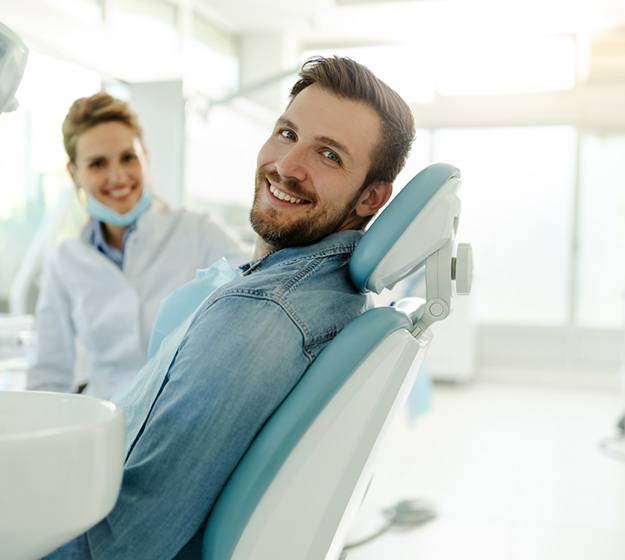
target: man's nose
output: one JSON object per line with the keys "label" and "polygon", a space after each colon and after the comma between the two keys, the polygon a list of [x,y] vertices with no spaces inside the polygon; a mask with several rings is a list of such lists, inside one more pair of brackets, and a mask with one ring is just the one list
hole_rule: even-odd
{"label": "man's nose", "polygon": [[295,179],[301,182],[306,179],[308,172],[307,154],[305,150],[297,146],[293,146],[277,160],[276,165],[277,171],[281,177]]}

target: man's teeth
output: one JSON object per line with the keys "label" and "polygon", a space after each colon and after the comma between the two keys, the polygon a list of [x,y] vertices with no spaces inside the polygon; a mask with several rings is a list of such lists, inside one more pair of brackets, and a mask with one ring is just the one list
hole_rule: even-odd
{"label": "man's teeth", "polygon": [[303,200],[292,196],[285,193],[281,191],[274,186],[270,185],[269,189],[272,194],[277,198],[284,201],[294,204],[299,204],[304,202]]}
{"label": "man's teeth", "polygon": [[127,188],[118,189],[114,190],[109,193],[111,197],[117,198],[121,198],[126,196],[131,192],[131,188],[129,187],[125,187]]}

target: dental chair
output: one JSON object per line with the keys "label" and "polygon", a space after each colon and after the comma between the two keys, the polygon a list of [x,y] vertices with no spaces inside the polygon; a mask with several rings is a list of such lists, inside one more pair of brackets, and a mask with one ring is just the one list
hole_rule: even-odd
{"label": "dental chair", "polygon": [[393,414],[403,407],[431,339],[428,326],[449,316],[454,294],[470,292],[472,262],[470,245],[457,245],[455,240],[461,204],[456,194],[460,183],[458,169],[446,164],[434,164],[417,174],[374,222],[357,247],[350,262],[350,275],[358,290],[378,293],[425,266],[427,299],[408,298],[391,307],[371,309],[345,327],[323,351],[261,430],[229,479],[208,518],[203,535],[202,556],[203,560],[335,560],[340,556],[347,532],[363,499],[371,478],[376,449]]}

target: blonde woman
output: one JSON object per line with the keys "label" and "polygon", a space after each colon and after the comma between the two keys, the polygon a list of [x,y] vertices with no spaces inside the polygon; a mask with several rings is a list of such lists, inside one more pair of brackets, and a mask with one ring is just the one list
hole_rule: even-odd
{"label": "blonde woman", "polygon": [[151,330],[161,300],[173,290],[194,277],[197,269],[207,267],[224,255],[232,264],[241,264],[246,258],[236,240],[210,220],[208,216],[183,210],[171,210],[150,192],[148,184],[148,167],[141,129],[137,117],[126,103],[103,92],[74,102],[63,123],[64,146],[69,159],[67,169],[90,217],[79,238],[66,241],[57,248],[46,264],[36,315],[37,331],[37,347],[27,377],[28,389],[63,391],[76,391],[74,376],[76,340],[87,350],[90,366],[87,394],[107,398],[123,389],[144,364]]}

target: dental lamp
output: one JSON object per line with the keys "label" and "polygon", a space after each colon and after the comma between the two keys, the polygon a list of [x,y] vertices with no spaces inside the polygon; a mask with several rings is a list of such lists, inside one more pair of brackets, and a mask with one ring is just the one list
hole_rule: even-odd
{"label": "dental lamp", "polygon": [[28,55],[28,49],[19,36],[0,21],[0,112],[11,112],[18,108],[18,102],[15,96],[23,75],[27,61]]}

